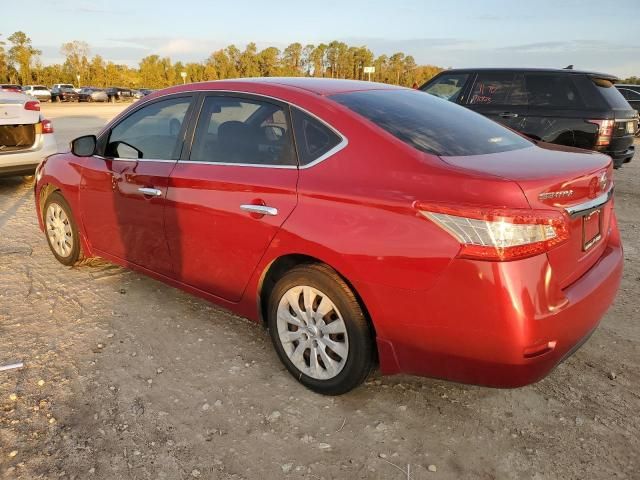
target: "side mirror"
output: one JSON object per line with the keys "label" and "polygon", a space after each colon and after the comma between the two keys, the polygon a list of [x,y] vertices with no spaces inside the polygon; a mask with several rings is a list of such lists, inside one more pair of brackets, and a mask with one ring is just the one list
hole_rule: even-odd
{"label": "side mirror", "polygon": [[97,139],[95,135],[85,135],[87,136],[82,136],[75,139],[71,142],[71,150],[73,154],[79,157],[88,157],[94,155],[95,153],[97,143]]}

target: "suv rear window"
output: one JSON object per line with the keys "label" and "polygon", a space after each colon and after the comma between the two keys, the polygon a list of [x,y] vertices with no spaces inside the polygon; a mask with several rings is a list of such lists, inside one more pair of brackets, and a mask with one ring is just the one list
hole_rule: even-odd
{"label": "suv rear window", "polygon": [[442,156],[462,156],[488,154],[516,150],[532,146],[531,142],[481,115],[453,103],[419,91],[402,89],[396,90],[374,90],[344,93],[331,96],[332,99],[361,115],[404,142],[421,151]]}
{"label": "suv rear window", "polygon": [[582,107],[583,105],[579,96],[576,88],[571,78],[571,74],[556,74],[534,73],[526,75],[526,83],[528,99],[528,104],[535,107],[568,108]]}
{"label": "suv rear window", "polygon": [[596,85],[597,89],[605,99],[610,108],[630,109],[629,105],[622,95],[614,85],[612,81],[608,79],[599,78],[595,77],[591,77],[592,82]]}

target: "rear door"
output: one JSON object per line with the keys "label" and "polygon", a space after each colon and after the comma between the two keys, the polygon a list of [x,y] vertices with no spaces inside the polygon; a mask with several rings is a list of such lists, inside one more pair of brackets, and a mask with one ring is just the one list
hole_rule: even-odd
{"label": "rear door", "polygon": [[524,74],[506,71],[480,71],[476,76],[467,98],[466,107],[506,126],[520,131],[522,124],[526,123],[527,107],[527,100],[524,85]]}
{"label": "rear door", "polygon": [[280,227],[296,206],[298,169],[287,105],[259,96],[220,93],[203,95],[190,150],[178,163],[170,176],[164,222],[176,278],[184,283],[232,302],[239,301],[255,268]]}
{"label": "rear door", "polygon": [[582,146],[581,142],[576,139],[576,132],[584,130],[585,122],[585,105],[574,82],[574,74],[558,72],[527,72],[525,76],[528,111],[525,122],[521,123],[519,130],[529,136],[546,142],[569,146]]}

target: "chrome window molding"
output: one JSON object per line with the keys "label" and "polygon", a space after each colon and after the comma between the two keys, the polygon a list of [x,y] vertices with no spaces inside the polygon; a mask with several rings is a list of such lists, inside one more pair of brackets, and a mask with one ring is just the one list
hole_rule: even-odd
{"label": "chrome window molding", "polygon": [[231,166],[248,167],[263,168],[286,169],[297,169],[300,167],[293,165],[283,165],[261,164],[238,163],[226,162],[214,162],[206,161],[184,160],[180,160],[176,163],[183,164],[195,164],[211,166]]}
{"label": "chrome window molding", "polygon": [[[337,145],[313,161],[305,165],[292,166],[288,165],[269,165],[238,163],[214,162],[186,160],[176,160],[181,164],[200,164],[211,165],[268,168],[291,169],[308,169],[320,163],[336,154],[348,146],[348,138],[338,130],[315,114],[300,106],[284,99],[264,94],[234,90],[189,90],[164,94],[153,98],[139,105],[139,109],[143,108],[148,103],[152,103],[157,100],[169,96],[176,96],[192,94],[210,94],[223,93],[234,94],[258,97],[276,101],[297,109],[314,118],[335,133],[342,140]],[[117,160],[144,161],[153,161],[166,162],[169,160],[137,159],[122,159],[118,158]],[[121,120],[122,113],[110,123],[100,135],[101,136],[107,128],[112,128],[111,125]],[[295,136],[295,131],[291,133]]]}
{"label": "chrome window molding", "polygon": [[594,211],[597,210],[603,206],[612,198],[614,192],[614,188],[612,185],[609,190],[601,195],[593,199],[586,202],[568,207],[564,208],[571,218],[574,218],[588,215]]}
{"label": "chrome window molding", "polygon": [[94,155],[94,157],[105,160],[115,160],[119,161],[138,162],[151,162],[172,163],[176,163],[179,161],[177,160],[154,159],[147,159],[143,158],[139,159],[134,159],[115,157],[106,157],[99,155]]}

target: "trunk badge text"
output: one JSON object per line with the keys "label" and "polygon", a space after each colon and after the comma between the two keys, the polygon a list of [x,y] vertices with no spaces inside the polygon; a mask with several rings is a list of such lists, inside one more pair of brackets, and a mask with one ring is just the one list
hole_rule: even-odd
{"label": "trunk badge text", "polygon": [[563,191],[548,192],[542,193],[538,196],[539,200],[544,200],[562,198],[567,198],[573,196],[574,192],[573,190],[561,190]]}

